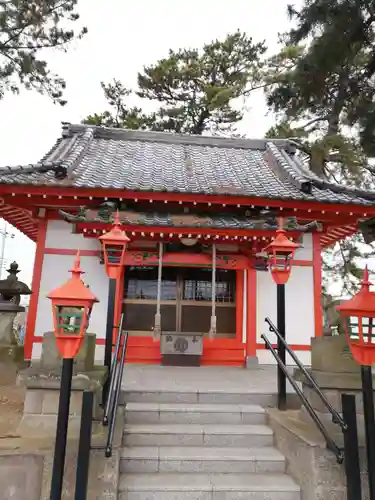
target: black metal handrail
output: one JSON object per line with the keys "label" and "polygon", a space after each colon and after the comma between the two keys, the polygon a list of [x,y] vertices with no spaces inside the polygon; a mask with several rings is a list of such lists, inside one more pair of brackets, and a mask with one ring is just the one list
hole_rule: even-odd
{"label": "black metal handrail", "polygon": [[[126,332],[121,329],[119,332],[120,342],[119,347],[119,351],[114,361],[115,363],[113,373],[112,393],[109,393],[108,398],[110,402],[108,410],[108,431],[107,440],[105,448],[105,457],[111,457],[112,453],[112,448],[116,422],[117,412],[121,387],[123,373],[124,367],[126,350],[127,346],[128,332]],[[117,358],[120,354],[120,359]]]}
{"label": "black metal handrail", "polygon": [[288,353],[301,371],[311,384],[314,390],[323,403],[330,413],[332,417],[332,422],[339,425],[343,431],[347,431],[347,425],[344,420],[341,416],[332,406],[327,399],[314,379],[311,374],[307,371],[305,367],[299,359],[286,341],[280,333],[278,329],[271,320],[267,317],[265,320],[269,326],[269,330],[277,336],[279,341],[283,344]]}
{"label": "black metal handrail", "polygon": [[118,327],[118,333],[116,341],[115,348],[114,356],[112,360],[111,367],[110,371],[108,375],[109,381],[109,388],[107,398],[104,405],[104,409],[102,421],[104,426],[108,425],[108,418],[112,404],[112,400],[114,395],[114,388],[115,380],[116,368],[118,364],[118,359],[120,348],[122,336],[121,334],[123,329],[124,314],[122,312],[120,320],[120,323]]}
{"label": "black metal handrail", "polygon": [[[327,448],[334,453],[339,464],[343,463],[344,457],[342,450],[340,449],[329,435],[326,429],[313,408],[289,372],[286,366],[282,361],[277,352],[273,347],[271,343],[266,336],[267,335],[262,334],[261,337],[264,341],[267,348],[272,354],[276,361],[279,367],[282,371],[294,389],[312,419],[316,425],[323,436],[325,440]],[[291,348],[287,346],[289,349]]]}

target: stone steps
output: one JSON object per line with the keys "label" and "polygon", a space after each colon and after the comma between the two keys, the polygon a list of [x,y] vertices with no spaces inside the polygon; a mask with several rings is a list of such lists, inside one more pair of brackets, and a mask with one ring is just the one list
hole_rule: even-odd
{"label": "stone steps", "polygon": [[[251,404],[259,405],[264,408],[268,406],[275,406],[277,401],[275,393],[265,393],[259,390],[259,392],[237,393],[218,391],[204,391],[200,392],[192,391],[155,391],[145,392],[141,390],[122,390],[120,396],[120,404],[137,403],[156,403],[213,404],[233,404],[238,405]],[[293,395],[288,395],[289,399],[293,399]]]}
{"label": "stone steps", "polygon": [[256,473],[250,474],[176,474],[154,473],[152,474],[128,474],[121,477],[119,489],[119,500],[253,500],[300,500],[300,489],[287,475],[275,473],[265,474]]}
{"label": "stone steps", "polygon": [[179,403],[128,403],[126,406],[126,422],[132,424],[141,423],[180,424],[208,424],[212,423],[221,424],[266,424],[266,414],[264,409],[259,405],[241,404],[243,405],[229,404]]}
{"label": "stone steps", "polygon": [[293,480],[285,474],[285,460],[282,454],[273,447],[273,432],[267,425],[266,413],[262,405],[265,398],[257,393],[252,394],[167,392],[142,393],[134,390],[125,408],[125,422],[120,462],[119,500],[300,500],[300,490]]}
{"label": "stone steps", "polygon": [[172,472],[181,473],[224,473],[285,472],[285,460],[282,454],[272,447],[247,448],[243,447],[238,448],[230,447],[167,447],[127,447],[123,448],[120,461],[120,472],[125,473],[168,473]]}
{"label": "stone steps", "polygon": [[243,446],[248,447],[272,446],[273,442],[273,434],[270,428],[264,425],[252,425],[246,424],[242,425],[214,424],[126,424],[124,427],[123,440],[123,446],[218,446],[222,447],[226,446],[233,447]]}

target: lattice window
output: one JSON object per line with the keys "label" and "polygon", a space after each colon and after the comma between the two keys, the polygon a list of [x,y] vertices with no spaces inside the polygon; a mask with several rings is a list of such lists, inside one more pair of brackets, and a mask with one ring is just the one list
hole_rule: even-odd
{"label": "lattice window", "polygon": [[[183,294],[184,300],[205,301],[211,301],[212,295],[212,271],[209,269],[205,270],[199,270],[194,277],[195,279],[186,278],[184,282],[184,292]],[[216,275],[216,302],[220,302],[235,303],[235,271],[217,270]]]}

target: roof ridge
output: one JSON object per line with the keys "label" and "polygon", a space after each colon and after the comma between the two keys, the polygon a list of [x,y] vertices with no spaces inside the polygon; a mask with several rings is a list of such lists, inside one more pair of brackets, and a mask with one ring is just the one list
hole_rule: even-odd
{"label": "roof ridge", "polygon": [[60,167],[62,162],[60,161],[58,162],[50,163],[48,162],[44,163],[30,164],[27,166],[23,166],[19,165],[14,167],[8,166],[0,167],[0,176],[3,176],[15,174],[23,174],[42,173],[46,173],[49,171],[54,170]]}
{"label": "roof ridge", "polygon": [[271,140],[266,144],[266,149],[275,159],[277,163],[271,165],[277,175],[281,176],[288,179],[291,183],[301,191],[306,194],[311,194],[311,181],[304,176],[294,168],[291,162],[288,154],[281,148],[276,147],[273,141]]}
{"label": "roof ridge", "polygon": [[[116,128],[98,126],[87,124],[74,124],[63,122],[63,136],[65,137],[84,132],[88,129],[92,130],[95,138],[130,141],[151,142],[174,144],[199,145],[201,146],[231,148],[236,149],[250,149],[265,150],[267,142],[271,139],[264,138],[262,139],[255,139],[247,138],[243,139],[201,135],[184,134],[160,131],[151,131]],[[273,139],[272,141],[279,147],[283,147],[288,148],[292,145],[290,139]]]}
{"label": "roof ridge", "polygon": [[290,162],[293,162],[298,169],[303,172],[310,181],[314,187],[324,190],[329,189],[334,192],[345,195],[352,196],[367,198],[371,200],[375,200],[375,193],[368,190],[363,189],[350,186],[343,186],[329,181],[321,178],[310,169],[303,164],[298,157],[293,157],[295,158],[290,158]]}
{"label": "roof ridge", "polygon": [[64,137],[62,136],[56,140],[54,144],[44,156],[38,161],[27,165],[5,166],[0,167],[1,176],[5,175],[18,174],[46,173],[57,168],[61,166],[62,162],[60,159],[57,159],[59,153],[62,145],[64,145],[63,141]]}
{"label": "roof ridge", "polygon": [[87,128],[80,134],[70,135],[70,140],[67,142],[66,147],[61,156],[64,157],[64,165],[71,173],[77,165],[81,159],[92,140],[94,136],[94,132],[91,128]]}

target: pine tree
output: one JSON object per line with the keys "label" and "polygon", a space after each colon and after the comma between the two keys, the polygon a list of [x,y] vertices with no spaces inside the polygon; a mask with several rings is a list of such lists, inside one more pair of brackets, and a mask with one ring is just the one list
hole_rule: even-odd
{"label": "pine tree", "polygon": [[51,73],[44,58],[45,50],[51,48],[66,50],[69,44],[76,38],[80,38],[88,31],[84,27],[77,33],[69,26],[78,20],[79,16],[76,10],[77,0],[0,0],[0,100],[7,91],[18,93],[21,87],[32,89],[49,96],[56,102],[62,105],[67,102],[62,98],[65,87],[65,81],[60,77]]}
{"label": "pine tree", "polygon": [[[295,45],[311,40],[308,51],[300,61],[300,71],[307,65],[315,64],[318,69],[318,78],[314,85],[319,87],[327,81],[333,73],[341,73],[342,77],[343,92],[349,94],[350,106],[347,111],[346,122],[348,126],[358,127],[358,136],[360,144],[367,155],[374,156],[375,150],[374,142],[375,136],[375,88],[373,78],[375,74],[375,3],[371,0],[305,0],[302,8],[298,10],[292,6],[288,7],[290,17],[295,23],[295,27],[287,34],[286,41],[288,45]],[[358,71],[352,73],[351,68],[354,61]]]}
{"label": "pine tree", "polygon": [[132,90],[126,88],[120,81],[115,79],[112,83],[107,84],[101,83],[105,98],[112,110],[99,113],[95,113],[85,118],[84,123],[99,126],[118,128],[125,128],[133,130],[155,129],[156,116],[155,113],[145,114],[141,108],[135,106],[129,107],[126,100],[133,95]]}
{"label": "pine tree", "polygon": [[[238,31],[229,35],[222,41],[217,40],[207,44],[201,49],[190,49],[170,50],[168,56],[145,68],[138,75],[138,88],[133,93],[117,81],[109,85],[102,84],[105,96],[111,109],[102,113],[89,116],[85,119],[86,123],[129,128],[142,128],[182,133],[201,134],[207,131],[211,133],[231,134],[235,133],[235,124],[242,119],[243,112],[235,107],[236,99],[246,95],[261,84],[261,59],[266,50],[264,43],[253,43],[252,38]],[[158,104],[158,109],[155,113],[145,114],[140,107],[132,107],[127,104],[127,99],[133,94],[143,101],[148,100]]]}
{"label": "pine tree", "polygon": [[[306,2],[307,6],[300,11],[298,27],[282,38],[282,50],[268,61],[264,75],[267,85],[266,90],[267,104],[277,117],[277,124],[268,132],[268,136],[279,136],[291,138],[299,145],[301,160],[308,163],[314,173],[334,183],[354,186],[359,189],[373,187],[373,169],[368,157],[374,149],[372,138],[373,128],[369,126],[371,120],[372,104],[375,100],[373,79],[368,73],[372,55],[369,45],[360,48],[346,47],[345,54],[342,39],[334,30],[339,29],[344,13],[338,14],[335,26],[333,22],[332,4],[345,4],[349,2]],[[365,245],[361,236],[357,235],[342,241],[333,248],[323,254],[325,284],[341,283],[341,294],[356,292],[359,278],[362,274],[361,261],[375,252],[371,245]],[[313,37],[302,45],[305,36]],[[322,16],[323,3],[326,9]],[[316,7],[315,12],[311,5]]]}

